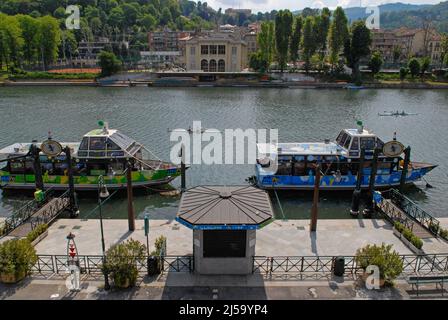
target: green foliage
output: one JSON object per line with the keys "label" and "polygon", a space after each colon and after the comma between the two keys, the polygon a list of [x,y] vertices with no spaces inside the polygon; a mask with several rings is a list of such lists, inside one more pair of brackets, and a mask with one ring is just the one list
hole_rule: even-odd
{"label": "green foliage", "polygon": [[107,250],[106,255],[106,263],[102,266],[103,272],[110,274],[116,287],[122,288],[135,285],[138,275],[138,264],[146,263],[145,258],[147,249],[145,245],[132,239],[130,239],[125,242],[114,245]]}
{"label": "green foliage", "polygon": [[423,246],[423,242],[420,238],[413,234],[413,232],[409,229],[399,222],[395,221],[394,224],[395,229],[402,234],[404,238],[405,238],[418,249],[421,249]]}
{"label": "green foliage", "polygon": [[273,60],[274,53],[275,47],[274,43],[275,41],[274,33],[275,26],[274,28],[274,23],[270,22],[263,22],[261,25],[261,29],[257,37],[257,43],[260,51],[262,55],[262,60],[266,60],[268,67],[269,67]]}
{"label": "green foliage", "polygon": [[[165,236],[159,236],[155,241],[155,250],[152,255],[158,256],[161,255],[167,240]],[[165,253],[166,255],[166,252]]]}
{"label": "green foliage", "polygon": [[44,223],[39,225],[33,230],[29,233],[28,233],[27,237],[26,237],[29,242],[33,242],[36,239],[48,229],[48,224]]}
{"label": "green foliage", "polygon": [[263,55],[259,49],[257,52],[251,54],[249,64],[250,68],[258,72],[263,73],[268,69],[268,63],[265,59],[264,61]]}
{"label": "green foliage", "polygon": [[110,52],[102,51],[99,55],[99,64],[101,68],[101,76],[109,76],[116,73],[120,70],[121,66],[121,62],[117,58],[114,53]]}
{"label": "green foliage", "polygon": [[344,54],[347,60],[348,67],[352,67],[355,81],[359,81],[361,77],[360,78],[359,63],[360,59],[370,54],[371,36],[370,30],[368,29],[363,21],[357,21],[352,24],[351,29],[351,33],[348,39],[345,44],[344,49]]}
{"label": "green foliage", "polygon": [[380,272],[380,279],[385,280],[388,284],[393,284],[393,280],[400,275],[403,271],[403,263],[398,252],[392,249],[392,245],[387,245],[383,243],[381,246],[375,245],[368,245],[364,247],[357,250],[355,259],[358,265],[365,270],[369,265],[374,265],[378,267]]}
{"label": "green foliage", "polygon": [[304,27],[302,44],[303,52],[303,59],[305,62],[305,68],[308,73],[310,66],[311,68],[311,59],[315,52],[316,48],[315,36],[314,29],[314,17],[310,16],[308,16],[305,20]]}
{"label": "green foliage", "polygon": [[431,63],[431,59],[428,57],[422,57],[420,61],[420,72],[422,76],[423,76],[426,71],[428,71],[429,67]]}
{"label": "green foliage", "polygon": [[448,229],[446,229],[440,228],[439,233],[440,236],[446,240],[448,240]]}
{"label": "green foliage", "polygon": [[293,18],[292,13],[288,10],[280,10],[277,15],[275,19],[275,38],[277,58],[281,71],[285,69],[287,62],[290,39],[292,32],[292,28]]}
{"label": "green foliage", "polygon": [[429,230],[436,234],[439,232],[439,228],[440,228],[439,224],[435,223],[431,221],[428,227],[429,227]]}
{"label": "green foliage", "polygon": [[374,75],[378,73],[381,69],[383,62],[383,60],[380,52],[379,51],[375,51],[371,56],[369,63],[369,67],[370,69]]}
{"label": "green foliage", "polygon": [[420,64],[418,60],[419,59],[413,58],[409,61],[408,65],[409,71],[410,73],[412,78],[413,78],[420,73]]}
{"label": "green foliage", "polygon": [[17,276],[22,275],[26,275],[30,274],[32,268],[37,261],[37,257],[35,249],[27,239],[15,239],[11,240],[8,240],[0,244],[0,274],[13,274]]}
{"label": "green foliage", "polygon": [[290,50],[290,57],[293,62],[297,61],[299,57],[299,53],[300,45],[302,34],[303,21],[302,16],[298,15],[294,20],[294,25],[293,29],[294,29],[291,37]]}
{"label": "green foliage", "polygon": [[333,19],[331,23],[329,33],[329,37],[328,42],[329,40],[330,56],[330,63],[334,65],[338,62],[340,53],[344,46],[349,36],[348,21],[344,11],[341,7],[337,7],[333,14]]}
{"label": "green foliage", "polygon": [[409,69],[404,67],[401,67],[399,73],[401,82],[402,81],[405,79],[409,72]]}
{"label": "green foliage", "polygon": [[71,80],[82,79],[94,79],[98,76],[97,74],[85,73],[57,73],[41,72],[37,71],[35,72],[27,72],[15,73],[10,76],[11,79],[19,80],[27,79],[31,79],[35,80],[40,79],[50,79],[54,80],[61,79]]}

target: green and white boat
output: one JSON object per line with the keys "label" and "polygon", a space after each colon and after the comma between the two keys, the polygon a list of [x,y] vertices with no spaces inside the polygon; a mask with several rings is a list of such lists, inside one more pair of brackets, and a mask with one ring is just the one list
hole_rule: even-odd
{"label": "green and white boat", "polygon": [[[133,188],[146,188],[150,189],[167,184],[180,175],[180,166],[159,159],[140,143],[118,131],[114,129],[109,129],[107,123],[100,123],[102,128],[93,130],[84,135],[81,142],[57,142],[50,138],[46,142],[15,143],[0,150],[0,177],[1,187],[6,190],[10,189],[14,190],[35,189],[35,177],[33,156],[29,153],[32,143],[42,150],[39,155],[42,171],[42,175],[45,188],[49,188],[63,190],[68,188],[68,165],[63,148],[69,147],[71,155],[75,189],[81,191],[97,191],[100,175],[109,189],[121,189],[127,186],[126,170],[128,161],[132,163],[132,182]],[[49,155],[48,149],[61,149],[53,156]]]}

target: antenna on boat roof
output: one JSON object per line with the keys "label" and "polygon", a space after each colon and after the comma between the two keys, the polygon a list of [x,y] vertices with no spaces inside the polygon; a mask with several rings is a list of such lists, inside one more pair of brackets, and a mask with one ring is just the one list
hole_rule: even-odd
{"label": "antenna on boat roof", "polygon": [[393,139],[393,141],[396,141],[397,139],[397,134],[398,133],[394,132]]}
{"label": "antenna on boat roof", "polygon": [[101,120],[99,120],[98,123],[99,126],[102,127],[103,131],[103,133],[108,134],[108,128],[109,130],[108,124],[109,123]]}
{"label": "antenna on boat roof", "polygon": [[358,127],[359,125],[358,131],[359,133],[363,133],[364,128],[363,126],[363,122],[359,120],[357,122]]}
{"label": "antenna on boat roof", "polygon": [[52,136],[51,131],[48,131],[48,140],[52,140]]}

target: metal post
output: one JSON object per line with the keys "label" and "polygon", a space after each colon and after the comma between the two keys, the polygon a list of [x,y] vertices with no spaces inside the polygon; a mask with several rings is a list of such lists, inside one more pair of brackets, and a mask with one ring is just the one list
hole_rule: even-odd
{"label": "metal post", "polygon": [[[99,180],[98,195],[98,201],[99,211],[100,223],[101,241],[102,245],[103,261],[103,265],[107,264],[106,263],[106,255],[105,244],[103,227],[102,210],[102,202],[100,194],[101,187],[103,182],[103,178],[101,176]],[[109,291],[110,287],[109,280],[107,271],[104,271],[104,276],[105,284],[104,289]]]}
{"label": "metal post", "polygon": [[381,150],[377,148],[375,148],[372,161],[371,172],[369,182],[369,188],[367,200],[367,205],[365,209],[363,211],[363,215],[366,216],[370,216],[374,211],[373,195],[375,186],[375,182],[377,173],[378,161],[378,156]]}
{"label": "metal post", "polygon": [[315,175],[315,182],[314,187],[313,202],[311,216],[311,222],[310,231],[315,232],[317,228],[318,208],[319,195],[319,191],[321,175],[321,168],[320,164],[316,164]]}
{"label": "metal post", "polygon": [[64,151],[66,155],[67,168],[68,180],[69,189],[70,205],[71,210],[70,217],[75,217],[79,214],[75,191],[73,174],[72,165],[71,151],[69,146],[66,146],[66,147]]}
{"label": "metal post", "polygon": [[408,174],[408,168],[410,161],[410,155],[411,149],[409,145],[404,151],[405,156],[404,161],[401,177],[400,181],[400,185],[399,189],[401,193],[403,193],[406,182],[407,172]]}
{"label": "metal post", "polygon": [[31,148],[31,153],[33,157],[33,163],[34,167],[35,179],[36,189],[43,190],[44,190],[44,185],[42,175],[42,169],[40,161],[40,156],[39,154],[41,150],[33,143],[30,148]]}
{"label": "metal post", "polygon": [[128,225],[129,231],[134,231],[135,229],[135,219],[133,203],[133,199],[132,178],[132,164],[129,160],[127,163],[127,188],[128,208]]}
{"label": "metal post", "polygon": [[186,145],[182,144],[181,149],[181,191],[182,193],[185,192],[186,188],[186,174],[185,155],[185,146]]}
{"label": "metal post", "polygon": [[363,176],[363,169],[365,154],[365,150],[364,147],[361,151],[360,158],[359,167],[357,175],[357,181],[355,189],[353,193],[352,199],[352,203],[350,213],[353,216],[357,216],[359,213],[359,209],[361,193],[361,189]]}

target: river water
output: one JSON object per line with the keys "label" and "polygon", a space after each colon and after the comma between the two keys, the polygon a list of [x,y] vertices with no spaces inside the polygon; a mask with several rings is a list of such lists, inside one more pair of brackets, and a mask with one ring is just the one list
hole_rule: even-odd
{"label": "river water", "polygon": [[[356,127],[356,120],[362,120],[367,128],[374,131],[385,141],[391,140],[395,131],[398,136],[398,140],[412,148],[411,159],[440,165],[428,175],[427,180],[434,188],[426,188],[424,184],[408,189],[408,195],[435,216],[448,216],[448,151],[447,144],[448,114],[448,90],[358,90],[272,89],[223,88],[145,88],[23,87],[19,88],[3,87],[0,91],[0,148],[16,142],[27,142],[33,139],[44,140],[50,130],[54,139],[61,141],[79,141],[83,134],[96,127],[98,120],[107,120],[112,128],[116,128],[145,145],[161,158],[168,160],[171,147],[169,129],[191,127],[194,121],[201,121],[203,127],[220,129],[273,128],[279,129],[279,141],[284,142],[322,141],[326,138],[334,139],[342,128]],[[201,184],[234,185],[246,184],[245,179],[255,173],[252,165],[193,165],[187,172],[187,183],[189,187]],[[136,213],[140,219],[148,212],[153,219],[171,218],[175,216],[179,200],[160,196],[156,194],[138,194],[134,200]],[[275,196],[272,199],[277,218],[309,218],[313,195],[309,193],[280,194],[281,211]],[[350,194],[339,195],[326,193],[322,195],[319,210],[319,218],[349,218]],[[117,195],[104,205],[104,216],[108,218],[127,218],[126,199]],[[7,216],[27,199],[20,196],[2,196],[0,191],[0,216]],[[98,215],[94,198],[81,198],[80,203],[81,217],[94,218]],[[402,110],[419,115],[403,117],[379,117],[378,113],[392,110]],[[179,186],[178,178],[173,184]]]}

